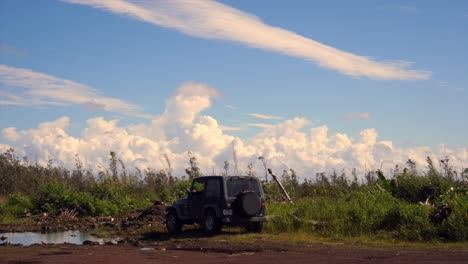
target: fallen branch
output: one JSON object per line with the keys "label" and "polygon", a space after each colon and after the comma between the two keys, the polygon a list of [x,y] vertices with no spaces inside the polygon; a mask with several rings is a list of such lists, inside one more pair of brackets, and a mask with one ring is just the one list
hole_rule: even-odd
{"label": "fallen branch", "polygon": [[327,222],[312,220],[311,220],[300,218],[297,216],[293,214],[288,214],[293,217],[294,220],[298,222],[303,223],[314,225],[326,225],[327,223]]}
{"label": "fallen branch", "polygon": [[269,173],[273,178],[279,186],[285,196],[290,203],[293,203],[289,195],[281,183],[278,179],[276,175],[275,176],[270,168],[268,168],[268,171]]}

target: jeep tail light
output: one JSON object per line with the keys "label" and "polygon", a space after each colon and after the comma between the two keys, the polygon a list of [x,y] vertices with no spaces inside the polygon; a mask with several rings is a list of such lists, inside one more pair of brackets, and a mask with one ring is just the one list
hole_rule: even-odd
{"label": "jeep tail light", "polygon": [[266,208],[265,203],[266,202],[262,202],[261,207],[263,209],[265,209]]}
{"label": "jeep tail light", "polygon": [[226,206],[227,209],[231,209],[231,203],[227,203]]}

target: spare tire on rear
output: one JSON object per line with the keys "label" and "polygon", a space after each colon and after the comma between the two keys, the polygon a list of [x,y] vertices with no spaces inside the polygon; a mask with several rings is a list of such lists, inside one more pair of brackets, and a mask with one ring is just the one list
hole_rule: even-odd
{"label": "spare tire on rear", "polygon": [[244,216],[253,216],[259,213],[259,212],[261,208],[261,200],[259,196],[253,191],[245,191],[237,195],[236,199],[233,203],[233,207],[236,212],[241,215]]}

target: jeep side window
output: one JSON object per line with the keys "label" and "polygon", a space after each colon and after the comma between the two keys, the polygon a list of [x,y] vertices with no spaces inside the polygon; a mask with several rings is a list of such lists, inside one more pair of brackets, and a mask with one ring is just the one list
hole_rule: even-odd
{"label": "jeep side window", "polygon": [[203,182],[195,182],[197,181],[193,182],[192,189],[192,194],[195,194],[202,193],[206,190],[204,190],[205,188],[205,186]]}
{"label": "jeep side window", "polygon": [[212,180],[208,180],[206,186],[206,197],[209,198],[217,198],[221,197],[221,181],[218,179],[210,179]]}

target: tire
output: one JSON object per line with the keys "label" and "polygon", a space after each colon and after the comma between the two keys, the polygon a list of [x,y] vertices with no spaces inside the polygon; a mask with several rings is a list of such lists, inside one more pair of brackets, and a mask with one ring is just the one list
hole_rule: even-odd
{"label": "tire", "polygon": [[206,212],[203,219],[203,228],[205,233],[209,235],[212,235],[220,232],[222,225],[220,220],[216,215],[213,210],[210,210]]}
{"label": "tire", "polygon": [[239,194],[234,203],[237,210],[240,215],[245,216],[253,216],[258,214],[261,208],[261,200],[259,196],[254,192],[250,191],[248,191],[240,194]]}
{"label": "tire", "polygon": [[263,229],[264,223],[262,222],[252,222],[254,223],[250,223],[245,226],[246,230],[249,232],[257,233],[261,233]]}
{"label": "tire", "polygon": [[174,210],[170,210],[166,215],[166,226],[168,233],[172,234],[179,233],[182,229],[183,224],[181,222],[178,218],[176,213]]}

